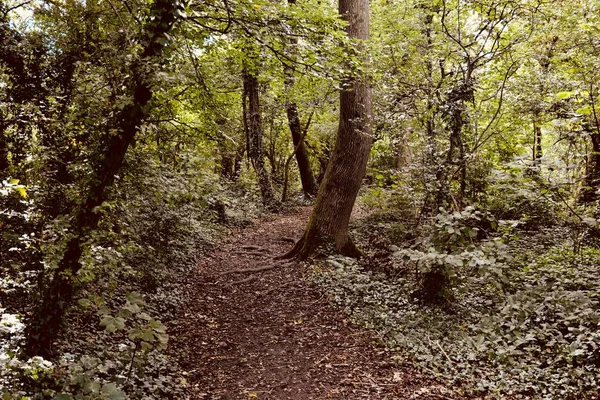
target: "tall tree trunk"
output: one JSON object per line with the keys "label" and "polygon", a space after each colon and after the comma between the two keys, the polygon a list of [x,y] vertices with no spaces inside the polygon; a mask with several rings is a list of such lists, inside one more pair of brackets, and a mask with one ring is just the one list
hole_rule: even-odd
{"label": "tall tree trunk", "polygon": [[47,358],[53,354],[52,345],[60,331],[65,313],[71,303],[74,291],[73,283],[81,267],[80,258],[83,251],[82,245],[89,233],[97,227],[100,217],[96,210],[106,198],[107,189],[113,184],[115,177],[122,165],[127,151],[137,132],[150,111],[149,103],[152,97],[151,83],[148,78],[148,65],[156,65],[150,61],[161,56],[164,48],[164,39],[176,21],[176,12],[183,4],[170,0],[155,0],[151,7],[151,15],[142,31],[144,47],[139,61],[132,69],[132,80],[128,86],[133,99],[132,103],[119,112],[115,121],[116,133],[107,136],[102,146],[94,176],[91,180],[84,203],[76,212],[73,223],[73,238],[68,241],[66,250],[53,275],[52,280],[42,295],[42,301],[34,313],[26,332],[26,343],[25,350],[28,356],[40,355]]}
{"label": "tall tree trunk", "polygon": [[[286,102],[286,112],[292,137],[293,144],[295,151],[295,156],[299,170],[303,192],[308,198],[316,195],[318,191],[318,186],[313,173],[304,140],[304,136],[302,130],[297,103],[288,99]],[[284,71],[286,92],[290,94],[295,83],[294,69],[289,65],[284,65]],[[290,35],[289,44],[290,49],[289,57],[293,59],[295,55],[295,47],[298,40]],[[295,5],[297,0],[288,0],[289,5]]]}
{"label": "tall tree trunk", "polygon": [[598,190],[600,190],[600,113],[595,106],[596,92],[593,85],[590,85],[589,96],[590,102],[592,109],[592,116],[593,120],[588,129],[592,144],[592,152],[588,157],[586,174],[584,182],[584,187],[579,197],[579,201],[582,203],[589,203],[598,200]]}
{"label": "tall tree trunk", "polygon": [[[297,256],[302,259],[308,257],[320,246],[332,243],[340,253],[356,257],[362,254],[353,243],[348,234],[348,227],[351,214],[365,172],[372,141],[371,88],[364,79],[351,77],[344,82],[340,94],[340,117],[336,143],[322,183],[320,187],[315,206],[303,237],[290,252],[283,256],[288,258]],[[369,0],[339,0],[339,11],[343,19],[348,20],[347,33],[350,38],[364,40],[369,38]],[[364,51],[362,44],[358,44],[358,51]]]}
{"label": "tall tree trunk", "polygon": [[580,197],[580,202],[585,203],[596,201],[598,197],[597,191],[600,186],[600,134],[596,133],[592,133],[590,136],[592,144],[592,152],[589,157],[588,163],[589,167],[584,181],[584,188]]}
{"label": "tall tree trunk", "polygon": [[[533,128],[534,134],[533,157],[533,166],[538,170],[541,164],[541,159],[543,155],[542,144],[542,133],[541,126],[543,122],[542,119],[542,114],[543,110],[539,104],[534,106],[533,113]],[[554,55],[555,48],[558,41],[558,36],[554,36],[548,46],[545,53],[540,61],[541,72],[540,81],[538,85],[539,97],[541,100],[546,96],[547,90],[545,79],[549,73],[552,59]]]}
{"label": "tall tree trunk", "polygon": [[259,97],[259,86],[257,77],[245,68],[243,71],[243,76],[244,104],[248,103],[244,108],[246,112],[244,116],[246,126],[248,155],[255,170],[264,205],[271,205],[275,203],[275,199],[269,174],[266,168],[264,159],[263,142],[263,133],[260,110]]}
{"label": "tall tree trunk", "polygon": [[446,157],[445,165],[438,171],[442,172],[438,175],[439,183],[439,187],[437,195],[437,202],[438,206],[450,206],[452,202],[452,197],[450,187],[451,183],[458,174],[459,180],[459,197],[457,206],[462,208],[466,190],[466,172],[465,147],[463,139],[463,129],[468,120],[468,115],[467,102],[472,101],[474,94],[474,88],[471,76],[473,70],[471,65],[469,65],[463,82],[459,82],[450,92],[448,96],[448,107],[449,111],[446,115],[448,122],[448,126],[450,130],[449,147]]}

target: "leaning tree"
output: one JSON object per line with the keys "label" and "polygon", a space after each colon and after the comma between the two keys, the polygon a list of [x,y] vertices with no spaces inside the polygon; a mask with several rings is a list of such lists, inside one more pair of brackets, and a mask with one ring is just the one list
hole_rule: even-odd
{"label": "leaning tree", "polygon": [[[285,258],[298,257],[302,259],[308,257],[320,246],[333,244],[340,253],[351,256],[358,256],[362,253],[353,243],[348,233],[348,227],[351,214],[365,171],[372,143],[371,126],[372,115],[371,106],[371,88],[363,72],[359,72],[345,78],[340,89],[340,111],[339,124],[335,146],[317,197],[316,203],[304,234],[291,251],[284,255]],[[347,21],[347,35],[355,43],[348,51],[356,53],[366,60],[364,42],[369,36],[369,0],[339,0],[339,11],[342,18]]]}

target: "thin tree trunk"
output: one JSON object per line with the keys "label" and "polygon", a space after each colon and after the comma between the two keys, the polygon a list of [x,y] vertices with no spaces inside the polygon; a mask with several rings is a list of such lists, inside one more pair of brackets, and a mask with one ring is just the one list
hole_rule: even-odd
{"label": "thin tree trunk", "polygon": [[295,146],[294,150],[287,159],[284,166],[284,177],[282,193],[281,201],[284,202],[287,200],[287,195],[289,183],[289,166],[293,158],[303,145],[304,143],[304,137],[306,136],[313,114],[311,113],[302,133],[300,140],[296,146]]}
{"label": "thin tree trunk", "polygon": [[236,151],[236,154],[234,159],[233,172],[231,179],[232,182],[236,182],[239,178],[241,173],[242,161],[243,163],[244,156],[246,149],[245,144],[242,142],[238,147]]}
{"label": "thin tree trunk", "polygon": [[260,188],[263,202],[266,205],[271,205],[275,203],[275,199],[269,174],[266,168],[264,159],[263,142],[263,134],[260,110],[259,97],[259,86],[257,77],[246,69],[243,70],[243,82],[245,97],[248,101],[246,118],[247,128],[247,139],[248,155],[251,161],[257,176],[258,183]]}
{"label": "thin tree trunk", "polygon": [[[310,197],[316,196],[319,189],[308,156],[308,152],[304,140],[297,103],[288,99],[285,105],[285,109],[287,116],[296,156],[296,161],[300,175],[300,179],[305,196]],[[285,88],[287,93],[291,93],[295,82],[294,69],[286,63],[283,68]],[[291,28],[289,28],[290,35],[288,57],[293,60],[295,56],[295,49],[298,41],[295,37],[291,36]],[[297,0],[288,0],[289,6],[294,6]],[[284,194],[281,198],[286,198]],[[286,169],[285,174],[289,173]]]}
{"label": "thin tree trunk", "polygon": [[466,189],[466,175],[465,148],[463,140],[463,129],[468,119],[466,102],[473,99],[474,92],[473,83],[471,79],[472,67],[468,66],[466,76],[464,82],[459,83],[448,95],[448,102],[450,111],[446,116],[448,120],[448,125],[450,129],[449,148],[446,157],[445,165],[438,170],[439,187],[436,202],[438,206],[449,206],[452,201],[450,186],[456,175],[459,174],[459,204],[456,205],[461,207],[464,200]]}
{"label": "thin tree trunk", "polygon": [[8,142],[6,136],[6,132],[4,120],[0,120],[0,179],[3,179],[7,177],[9,165],[8,152]]}
{"label": "thin tree trunk", "polygon": [[[534,134],[533,157],[533,163],[534,167],[539,168],[543,154],[542,145],[542,132],[541,128],[542,122],[542,110],[539,105],[536,105],[533,111],[533,126]],[[550,69],[552,59],[554,55],[555,46],[558,41],[558,36],[554,36],[548,47],[544,56],[540,62],[541,70],[540,82],[538,85],[539,95],[540,99],[546,96],[547,89],[544,80],[548,74]]]}
{"label": "thin tree trunk", "polygon": [[[288,99],[286,102],[286,111],[294,148],[297,163],[304,193],[308,197],[312,197],[316,195],[318,191],[318,186],[313,173],[305,143],[300,120],[298,107],[297,103]],[[294,69],[289,65],[285,65],[284,70],[286,93],[291,93],[295,82]],[[290,35],[289,42],[290,51],[288,51],[290,58],[294,59],[295,53],[295,48],[298,40]],[[296,0],[288,0],[288,3],[292,6],[296,4]]]}
{"label": "thin tree trunk", "polygon": [[152,97],[151,83],[147,80],[149,62],[162,54],[164,47],[164,37],[171,29],[176,21],[175,12],[179,6],[169,0],[155,0],[151,9],[151,15],[143,30],[145,45],[139,62],[133,68],[133,79],[129,86],[134,101],[118,113],[116,120],[116,133],[106,137],[95,173],[88,189],[85,202],[76,213],[73,224],[74,229],[73,238],[68,241],[66,250],[53,275],[53,279],[43,294],[41,304],[34,313],[26,332],[26,343],[25,350],[28,356],[40,355],[47,358],[53,354],[52,345],[60,331],[65,313],[71,303],[74,291],[73,281],[81,267],[80,258],[83,251],[82,245],[88,234],[96,228],[101,216],[95,210],[105,201],[107,189],[113,184],[116,175],[122,166],[126,153],[136,134],[149,112],[149,103]]}
{"label": "thin tree trunk", "polygon": [[[320,187],[315,206],[303,237],[290,252],[282,257],[289,258],[297,256],[302,259],[308,257],[321,245],[333,244],[337,252],[356,257],[362,254],[349,237],[348,228],[351,213],[365,172],[372,141],[371,89],[364,79],[351,77],[346,80],[340,92],[340,117],[336,143],[322,183]],[[339,0],[339,11],[343,19],[348,20],[347,33],[350,38],[367,40],[369,36],[369,0]],[[365,51],[360,43],[358,51]]]}
{"label": "thin tree trunk", "polygon": [[579,199],[580,203],[587,203],[595,201],[598,199],[598,191],[600,187],[600,114],[596,107],[595,102],[596,94],[593,85],[590,85],[589,96],[590,102],[592,109],[593,126],[589,128],[592,145],[592,152],[588,157],[588,165],[585,178],[585,184]]}
{"label": "thin tree trunk", "polygon": [[306,196],[311,197],[316,195],[318,191],[318,187],[312,169],[305,144],[298,112],[298,108],[296,102],[289,102],[286,106],[286,111],[293,142],[294,148],[297,149],[295,152],[296,161],[298,166],[303,190]]}
{"label": "thin tree trunk", "polygon": [[539,120],[539,114],[535,112],[533,126],[534,135],[533,158],[533,164],[535,167],[539,167],[541,163],[541,159],[543,155],[542,150],[542,133],[541,126]]}

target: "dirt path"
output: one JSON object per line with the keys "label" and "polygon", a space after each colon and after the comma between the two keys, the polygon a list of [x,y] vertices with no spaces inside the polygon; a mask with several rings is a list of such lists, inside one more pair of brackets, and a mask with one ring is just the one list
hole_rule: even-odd
{"label": "dirt path", "polygon": [[258,221],[255,225],[238,231],[224,244],[201,264],[192,288],[195,299],[172,333],[172,347],[188,373],[192,399],[218,400],[261,399],[283,400],[334,399],[443,399],[434,393],[435,384],[420,377],[412,371],[393,364],[385,351],[377,347],[369,333],[347,323],[342,314],[329,306],[326,299],[306,281],[300,266],[293,264],[253,274],[222,274],[228,271],[273,265],[273,257],[284,253],[291,245],[289,238],[299,238],[309,216],[310,208],[301,208],[295,212],[267,220]]}

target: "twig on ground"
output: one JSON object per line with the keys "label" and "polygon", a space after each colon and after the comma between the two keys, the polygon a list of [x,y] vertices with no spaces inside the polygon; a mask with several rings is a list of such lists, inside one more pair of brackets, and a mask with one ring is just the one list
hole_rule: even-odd
{"label": "twig on ground", "polygon": [[[444,356],[446,357],[448,361],[452,362],[451,358],[448,355],[441,346],[437,340],[436,340],[434,341],[433,341],[441,351]],[[431,344],[432,342],[428,335],[428,340],[430,343]]]}

